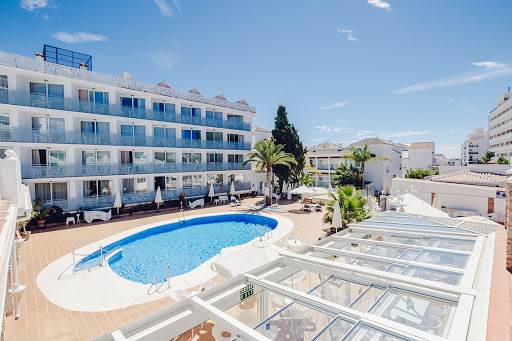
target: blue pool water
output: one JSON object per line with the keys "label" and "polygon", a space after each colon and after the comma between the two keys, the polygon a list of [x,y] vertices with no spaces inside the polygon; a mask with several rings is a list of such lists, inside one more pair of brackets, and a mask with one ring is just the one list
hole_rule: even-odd
{"label": "blue pool water", "polygon": [[[267,226],[273,229],[277,226],[277,221],[267,217],[245,214],[231,214],[190,219],[183,223],[175,223],[158,226],[138,233],[104,247],[104,253],[121,247],[123,251],[109,260],[109,265],[114,272],[125,279],[144,284],[150,284],[153,280],[153,275],[156,274],[159,282],[166,281],[166,263],[170,266],[171,278],[191,271],[220,252],[224,248],[244,244],[261,235],[263,227]],[[88,269],[100,264],[100,252],[98,251],[81,260],[76,267],[77,271]]]}

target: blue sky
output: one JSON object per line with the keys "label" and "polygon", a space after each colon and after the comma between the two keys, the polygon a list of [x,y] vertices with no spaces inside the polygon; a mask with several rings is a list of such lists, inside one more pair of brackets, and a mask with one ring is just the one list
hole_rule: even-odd
{"label": "blue sky", "polygon": [[377,136],[399,142],[435,141],[438,151],[452,157],[460,155],[460,144],[474,127],[487,127],[488,113],[495,107],[498,96],[512,85],[512,46],[509,42],[509,26],[512,4],[508,1],[420,0],[268,1],[154,0],[94,1],[23,0],[2,2],[0,14],[4,29],[0,41],[1,51],[30,56],[41,51],[44,43],[91,54],[95,71],[117,75],[126,70],[137,80],[155,84],[165,79],[174,89],[187,90],[197,87],[204,95],[213,96],[223,93],[230,101],[245,99],[258,110],[255,124],[271,129],[277,106],[283,104],[305,143],[309,145],[325,141],[349,143],[367,136]]}

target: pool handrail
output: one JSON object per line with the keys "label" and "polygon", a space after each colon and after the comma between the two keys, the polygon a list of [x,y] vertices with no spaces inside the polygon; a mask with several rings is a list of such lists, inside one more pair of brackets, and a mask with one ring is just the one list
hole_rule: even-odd
{"label": "pool handrail", "polygon": [[[76,272],[75,268],[77,264],[85,258],[96,252],[96,250],[88,254],[81,254],[77,253],[74,251],[72,251],[73,263],[62,271],[58,277],[59,281],[63,275],[68,269],[72,267],[72,274],[74,275]],[[103,247],[99,245],[100,255],[100,267],[104,267],[104,261],[109,255],[113,256],[112,252],[116,251],[120,252],[123,249],[118,246],[112,250],[109,251],[103,255]],[[81,256],[83,257],[77,260],[76,260],[75,256]],[[97,266],[91,266],[91,267],[86,270],[89,270]]]}

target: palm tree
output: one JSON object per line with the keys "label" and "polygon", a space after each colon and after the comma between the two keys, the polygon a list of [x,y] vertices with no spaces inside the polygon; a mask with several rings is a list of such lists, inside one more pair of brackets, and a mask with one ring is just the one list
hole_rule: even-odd
{"label": "palm tree", "polygon": [[390,160],[385,157],[375,157],[368,148],[368,145],[365,144],[363,148],[359,148],[352,146],[348,148],[352,151],[350,155],[345,155],[341,157],[353,160],[356,164],[360,164],[360,168],[362,180],[362,187],[364,188],[365,181],[364,180],[364,176],[365,168],[366,164],[372,162],[382,160]]}
{"label": "palm tree", "polygon": [[300,175],[300,177],[299,181],[300,185],[304,185],[309,186],[313,184],[314,182],[314,180],[311,174],[309,173],[305,173],[303,170]]}
{"label": "palm tree", "polygon": [[252,151],[246,155],[245,160],[241,165],[242,169],[247,163],[254,162],[256,167],[261,171],[266,170],[266,186],[268,189],[268,194],[265,201],[266,206],[271,205],[271,191],[272,167],[275,165],[282,165],[290,167],[290,164],[297,164],[297,162],[292,154],[282,151],[284,145],[275,145],[275,140],[272,138],[260,141],[255,144]]}
{"label": "palm tree", "polygon": [[482,162],[485,164],[486,164],[492,160],[492,159],[495,155],[495,153],[491,151],[488,151],[484,154],[486,155],[482,158]]}
{"label": "palm tree", "polygon": [[[347,185],[342,187],[337,187],[336,193],[329,193],[332,199],[339,202],[342,220],[343,229],[347,228],[349,224],[361,222],[369,217],[366,207],[366,200],[360,191],[357,191],[353,185]],[[323,223],[332,223],[334,207],[334,201],[328,203],[326,209],[327,211],[323,218]]]}

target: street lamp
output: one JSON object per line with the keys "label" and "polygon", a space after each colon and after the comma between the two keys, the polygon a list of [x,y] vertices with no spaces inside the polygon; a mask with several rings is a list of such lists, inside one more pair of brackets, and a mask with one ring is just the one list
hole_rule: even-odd
{"label": "street lamp", "polygon": [[18,283],[16,282],[13,287],[13,288],[8,290],[9,292],[12,296],[14,301],[15,307],[15,319],[18,319],[20,314],[19,311],[19,305],[21,301],[23,298],[23,294],[26,289],[26,286]]}

